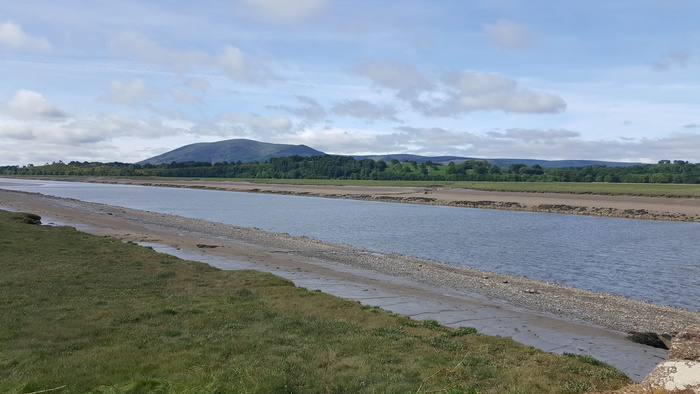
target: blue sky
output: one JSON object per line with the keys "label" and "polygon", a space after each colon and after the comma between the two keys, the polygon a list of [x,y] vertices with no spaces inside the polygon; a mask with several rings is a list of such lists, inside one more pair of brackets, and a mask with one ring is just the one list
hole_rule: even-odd
{"label": "blue sky", "polygon": [[57,2],[27,0],[0,4],[0,164],[42,164],[59,160],[136,162],[190,143],[242,138],[274,143],[303,144],[331,154],[410,153],[424,155],[454,155],[483,158],[587,159],[657,163],[660,159],[700,161],[700,2],[693,0],[590,0],[582,1],[454,0],[266,0],[198,1],[69,0]]}

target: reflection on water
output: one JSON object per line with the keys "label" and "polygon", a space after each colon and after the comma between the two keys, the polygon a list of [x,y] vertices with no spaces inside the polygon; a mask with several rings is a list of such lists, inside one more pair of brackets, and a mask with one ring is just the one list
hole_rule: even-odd
{"label": "reflection on water", "polygon": [[303,235],[325,241],[402,254],[511,275],[515,275],[694,310],[700,310],[700,241],[700,223],[667,222],[463,208],[331,199],[188,189],[81,183],[0,179],[0,188],[21,190],[201,219],[299,236]]}

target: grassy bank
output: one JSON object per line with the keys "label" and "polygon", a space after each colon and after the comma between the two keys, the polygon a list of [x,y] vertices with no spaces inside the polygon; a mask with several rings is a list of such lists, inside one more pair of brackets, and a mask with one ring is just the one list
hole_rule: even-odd
{"label": "grassy bank", "polygon": [[549,354],[504,338],[481,335],[471,328],[449,329],[431,321],[420,322],[312,290],[298,288],[285,279],[254,271],[222,271],[201,263],[190,262],[110,238],[92,236],[67,227],[33,226],[24,214],[0,212],[0,393],[26,393],[52,389],[57,393],[324,393],[411,393],[445,389],[453,393],[577,393],[592,389],[614,389],[630,382],[622,373],[589,357]]}

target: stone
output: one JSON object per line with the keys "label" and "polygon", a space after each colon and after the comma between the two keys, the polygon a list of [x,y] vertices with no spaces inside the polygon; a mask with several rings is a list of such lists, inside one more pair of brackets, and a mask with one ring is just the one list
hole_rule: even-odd
{"label": "stone", "polygon": [[658,348],[665,349],[669,349],[667,346],[658,334],[651,332],[631,332],[626,338],[634,342]]}
{"label": "stone", "polygon": [[672,339],[670,349],[668,353],[668,360],[661,363],[642,381],[641,386],[650,391],[654,392],[660,390],[692,390],[693,393],[700,394],[700,325],[694,325],[680,332]]}
{"label": "stone", "polygon": [[657,392],[662,389],[667,390],[693,390],[694,393],[700,394],[700,361],[684,360],[668,360],[661,363],[642,381],[641,386],[652,392]]}
{"label": "stone", "polygon": [[700,361],[700,325],[694,325],[680,332],[672,339],[671,346],[668,355],[668,359],[691,360]]}

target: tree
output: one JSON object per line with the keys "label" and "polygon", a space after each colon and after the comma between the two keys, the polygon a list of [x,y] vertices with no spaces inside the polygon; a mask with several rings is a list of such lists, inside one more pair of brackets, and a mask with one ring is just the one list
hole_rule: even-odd
{"label": "tree", "polygon": [[512,173],[516,174],[520,173],[520,170],[527,167],[527,165],[520,163],[515,163],[510,165],[509,169]]}

